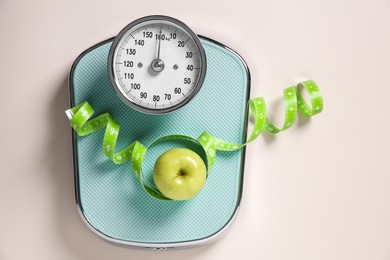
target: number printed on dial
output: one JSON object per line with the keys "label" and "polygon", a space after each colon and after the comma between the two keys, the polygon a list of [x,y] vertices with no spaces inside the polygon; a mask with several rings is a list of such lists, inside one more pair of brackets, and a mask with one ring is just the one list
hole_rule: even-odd
{"label": "number printed on dial", "polygon": [[203,49],[195,35],[176,23],[166,20],[146,20],[133,26],[123,34],[118,42],[114,51],[112,61],[113,73],[117,87],[123,96],[130,102],[146,109],[155,110],[171,108],[176,106],[192,96],[198,90],[204,79],[204,69],[202,72],[202,66],[206,66]]}

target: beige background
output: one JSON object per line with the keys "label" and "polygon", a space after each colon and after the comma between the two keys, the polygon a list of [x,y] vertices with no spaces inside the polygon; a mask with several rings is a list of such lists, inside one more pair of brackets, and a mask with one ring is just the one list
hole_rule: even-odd
{"label": "beige background", "polygon": [[[192,2],[175,0],[153,1],[49,0],[0,0],[0,166],[0,259],[183,259],[288,259],[375,260],[390,259],[390,178],[389,171],[390,25],[390,0],[284,1],[255,1],[197,0]],[[208,246],[184,251],[152,252],[116,247],[101,240],[84,225],[76,212],[74,198],[70,132],[64,111],[68,106],[67,74],[73,61],[83,50],[114,35],[130,21],[148,14],[166,14],[181,19],[198,33],[218,40],[238,51],[248,63],[252,73],[252,97],[263,95],[269,103],[271,118],[281,124],[283,117],[283,108],[280,102],[283,88],[303,78],[315,79],[320,86],[325,100],[325,108],[322,114],[308,121],[301,121],[290,130],[275,137],[264,136],[248,147],[242,208],[234,225],[220,241]]]}

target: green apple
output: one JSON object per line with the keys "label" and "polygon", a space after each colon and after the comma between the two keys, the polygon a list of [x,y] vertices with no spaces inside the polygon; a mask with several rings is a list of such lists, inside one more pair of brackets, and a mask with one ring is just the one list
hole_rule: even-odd
{"label": "green apple", "polygon": [[164,196],[174,200],[187,200],[192,198],[200,192],[206,180],[206,167],[204,162],[198,154],[189,149],[183,148],[174,148],[162,154],[157,160],[154,167],[153,179],[157,187]]}

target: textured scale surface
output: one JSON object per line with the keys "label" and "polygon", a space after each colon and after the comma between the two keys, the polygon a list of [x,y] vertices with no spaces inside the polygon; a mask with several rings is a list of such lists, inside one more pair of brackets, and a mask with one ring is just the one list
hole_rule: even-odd
{"label": "textured scale surface", "polygon": [[[160,201],[149,196],[142,188],[133,175],[130,162],[118,166],[104,156],[102,149],[103,129],[98,132],[84,137],[75,136],[75,151],[79,197],[78,201],[85,216],[91,225],[98,231],[111,238],[132,242],[151,243],[172,243],[203,239],[216,233],[229,222],[237,209],[240,199],[242,175],[241,168],[244,163],[242,150],[231,152],[218,152],[216,161],[202,190],[193,200],[172,202]],[[219,138],[237,143],[243,143],[246,132],[246,121],[249,78],[244,64],[236,54],[209,40],[202,38],[201,41],[206,52],[208,68],[206,77],[202,89],[192,101],[177,111],[164,115],[146,115],[132,109],[121,101],[111,86],[107,70],[107,59],[111,41],[107,42],[84,53],[76,63],[71,76],[71,92],[72,106],[87,100],[94,108],[96,116],[107,111],[121,124],[118,141],[117,149],[121,149],[134,140],[138,140],[146,145],[161,136],[172,134],[184,134],[197,138],[205,130]],[[151,148],[146,155],[144,171],[150,181],[154,162],[160,154],[170,148],[189,145],[182,143],[164,142]]]}

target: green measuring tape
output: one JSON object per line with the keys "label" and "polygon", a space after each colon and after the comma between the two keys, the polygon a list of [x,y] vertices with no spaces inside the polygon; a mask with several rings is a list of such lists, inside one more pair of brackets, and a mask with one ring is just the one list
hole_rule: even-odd
{"label": "green measuring tape", "polygon": [[[254,141],[260,135],[263,130],[271,134],[276,134],[291,127],[296,119],[298,112],[306,117],[310,117],[320,113],[323,109],[323,100],[318,87],[314,81],[309,80],[287,88],[284,91],[285,113],[285,120],[282,128],[278,128],[271,123],[267,118],[266,113],[266,105],[263,97],[254,98],[249,100],[250,110],[254,119],[254,126],[251,135],[245,143],[241,144],[234,143],[219,139],[205,131],[196,139],[192,137],[184,135],[170,135],[159,138],[149,145],[150,147],[159,142],[168,140],[179,139],[189,140],[202,146],[206,155],[205,163],[207,168],[207,174],[209,173],[215,160],[217,150],[226,151],[235,151]],[[142,165],[148,148],[136,140],[123,149],[117,152],[115,150],[117,140],[120,127],[119,123],[107,113],[102,114],[90,120],[94,112],[92,107],[88,102],[84,102],[66,111],[70,118],[70,124],[80,137],[91,134],[102,128],[106,128],[103,140],[103,153],[116,164],[121,164],[131,160],[134,174],[146,192],[157,199],[164,200],[171,200],[163,195],[158,189],[144,183],[143,179]],[[307,92],[312,105],[310,107],[300,93],[304,88]]]}

